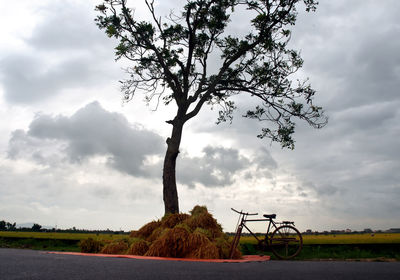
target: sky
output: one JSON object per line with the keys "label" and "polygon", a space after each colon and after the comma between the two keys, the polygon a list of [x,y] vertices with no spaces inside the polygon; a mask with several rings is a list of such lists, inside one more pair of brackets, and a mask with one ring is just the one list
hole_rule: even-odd
{"label": "sky", "polygon": [[[239,98],[233,122],[216,125],[217,111],[206,108],[185,126],[177,168],[178,192],[181,212],[188,212],[195,205],[205,205],[226,231],[233,231],[238,217],[230,208],[265,214],[277,213],[277,220],[292,220],[300,230],[365,229],[386,229],[400,227],[400,148],[400,24],[397,13],[400,9],[400,2],[396,0],[337,0],[333,1],[321,0],[316,13],[306,13],[301,5],[290,46],[300,51],[305,65],[296,75],[308,77],[316,92],[315,103],[323,107],[329,118],[328,125],[318,131],[298,121],[296,129],[294,150],[281,149],[280,144],[256,137],[264,123],[241,118],[250,102],[245,98]],[[19,224],[32,222],[51,227],[126,230],[137,229],[145,223],[162,217],[164,209],[162,198],[162,162],[171,128],[165,121],[174,117],[174,107],[160,106],[156,111],[154,104],[146,105],[142,94],[138,93],[128,104],[123,102],[118,82],[126,77],[123,68],[130,65],[123,61],[115,62],[114,49],[116,42],[106,36],[94,23],[95,14],[94,7],[101,2],[92,0],[26,0],[12,1],[0,0],[0,187],[0,219]],[[166,16],[171,9],[178,12],[185,1],[156,1],[156,13]],[[240,9],[231,20],[230,29],[240,35],[248,18]],[[138,17],[148,17],[143,1],[128,1]],[[262,225],[254,224],[254,230],[262,231]]]}

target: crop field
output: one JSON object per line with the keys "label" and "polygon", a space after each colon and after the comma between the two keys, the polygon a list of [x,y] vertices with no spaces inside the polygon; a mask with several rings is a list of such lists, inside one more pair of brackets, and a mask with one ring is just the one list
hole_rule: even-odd
{"label": "crop field", "polygon": [[[320,259],[338,259],[343,260],[354,259],[359,260],[363,259],[384,260],[395,260],[400,261],[400,233],[380,233],[368,234],[337,234],[303,235],[303,249],[300,255],[295,258],[299,260]],[[78,244],[80,240],[91,238],[101,241],[106,240],[115,240],[127,238],[128,234],[106,234],[84,233],[65,233],[43,232],[20,232],[0,231],[0,247],[15,248],[25,248],[41,250],[78,252],[80,249]],[[243,254],[265,254],[270,255],[274,259],[271,251],[259,251],[256,240],[251,236],[242,236],[240,240],[240,248]]]}
{"label": "crop field", "polygon": [[[400,233],[379,233],[369,234],[366,233],[362,234],[335,234],[337,235],[330,234],[326,235],[322,234],[316,235],[303,235],[303,241],[304,245],[310,245],[339,244],[337,245],[346,244],[400,244]],[[101,240],[120,239],[129,236],[122,234],[105,234],[83,233],[67,233],[45,232],[24,232],[0,231],[0,237],[23,238],[46,239],[78,240],[86,239],[90,237],[94,239]],[[257,244],[256,240],[251,236],[242,236],[240,242],[240,243]]]}
{"label": "crop field", "polygon": [[[366,234],[353,234],[303,235],[303,249],[299,256],[295,258],[299,260],[322,259],[356,260],[367,259],[379,261],[390,260],[395,260],[400,261],[400,233],[380,233]],[[240,241],[241,251],[245,254],[269,254],[274,260],[274,256],[269,252],[259,251],[255,238],[251,236],[243,236]]]}
{"label": "crop field", "polygon": [[[361,234],[330,234],[326,235],[322,234],[316,235],[303,235],[303,245],[326,245],[330,244],[334,245],[357,244],[400,244],[400,233],[375,233],[371,234],[367,233]],[[254,237],[250,236],[242,236],[240,242],[240,243],[245,244],[256,244],[257,242]]]}
{"label": "crop field", "polygon": [[317,244],[394,244],[392,243],[400,244],[400,233],[375,233],[373,234],[365,233],[363,234],[350,234],[328,235],[303,235],[304,244],[308,245]]}
{"label": "crop field", "polygon": [[43,239],[47,239],[70,240],[81,240],[86,239],[90,237],[94,239],[101,240],[119,239],[124,237],[128,237],[128,235],[118,234],[105,234],[83,233],[68,233],[46,232],[22,232],[4,231],[0,231],[0,237],[13,238],[22,238]]}

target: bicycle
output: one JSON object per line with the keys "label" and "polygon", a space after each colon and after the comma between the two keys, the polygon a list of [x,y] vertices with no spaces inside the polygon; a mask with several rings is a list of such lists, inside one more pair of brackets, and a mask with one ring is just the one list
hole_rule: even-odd
{"label": "bicycle", "polygon": [[[264,219],[247,219],[248,216],[258,215],[258,213],[247,213],[230,208],[235,212],[239,214],[238,222],[236,228],[236,234],[234,239],[232,242],[230,250],[230,258],[232,258],[236,247],[238,246],[243,228],[246,228],[249,232],[258,242],[259,247],[263,250],[270,248],[272,252],[277,258],[286,260],[294,258],[302,251],[303,241],[301,233],[294,227],[294,222],[287,221],[275,222],[276,214],[263,214]],[[269,221],[267,231],[263,239],[260,238],[255,234],[246,226],[246,222],[260,222],[263,221]],[[273,230],[273,233],[269,232]]]}

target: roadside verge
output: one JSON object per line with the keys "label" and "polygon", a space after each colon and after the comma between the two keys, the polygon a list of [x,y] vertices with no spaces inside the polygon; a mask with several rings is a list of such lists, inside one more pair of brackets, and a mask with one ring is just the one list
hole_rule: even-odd
{"label": "roadside verge", "polygon": [[236,263],[257,262],[264,262],[270,260],[270,256],[252,255],[246,255],[239,259],[201,259],[179,258],[153,257],[142,256],[132,255],[125,255],[103,254],[82,253],[74,252],[57,252],[45,252],[48,254],[77,255],[75,256],[87,256],[102,257],[123,258],[140,259],[145,260],[160,260],[177,261],[200,262],[226,263]]}

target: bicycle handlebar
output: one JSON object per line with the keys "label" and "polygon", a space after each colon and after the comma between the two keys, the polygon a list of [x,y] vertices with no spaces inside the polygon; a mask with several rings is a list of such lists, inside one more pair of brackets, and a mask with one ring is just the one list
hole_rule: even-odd
{"label": "bicycle handlebar", "polygon": [[233,208],[231,208],[231,210],[239,214],[248,215],[258,215],[258,213],[247,213],[240,211],[236,210]]}

